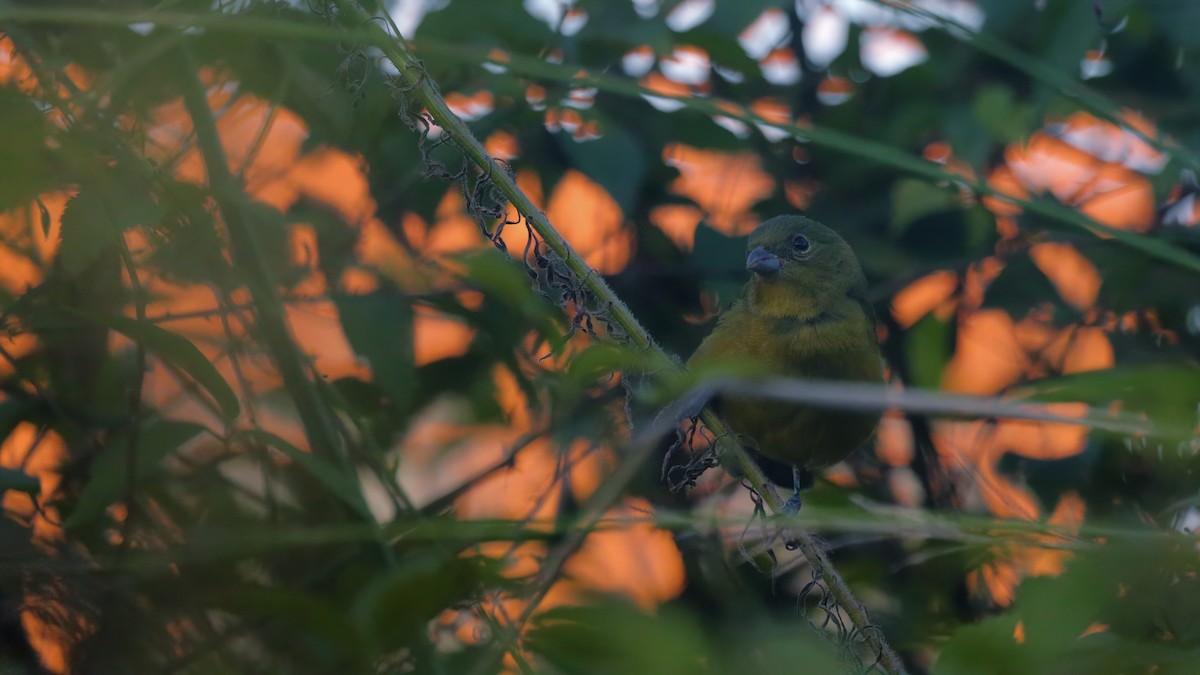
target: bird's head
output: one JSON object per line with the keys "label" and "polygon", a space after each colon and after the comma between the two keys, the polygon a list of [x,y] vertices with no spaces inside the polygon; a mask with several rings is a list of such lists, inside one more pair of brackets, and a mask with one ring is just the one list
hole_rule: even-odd
{"label": "bird's head", "polygon": [[746,268],[752,273],[752,300],[757,307],[771,314],[803,315],[822,311],[825,306],[842,298],[850,291],[866,288],[865,278],[854,252],[841,236],[826,226],[802,216],[780,216],[765,221],[750,234]]}

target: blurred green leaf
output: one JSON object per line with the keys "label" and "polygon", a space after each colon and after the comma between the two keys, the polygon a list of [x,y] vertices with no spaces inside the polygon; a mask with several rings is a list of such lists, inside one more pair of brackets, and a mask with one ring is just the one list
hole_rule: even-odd
{"label": "blurred green leaf", "polygon": [[[308,266],[293,261],[292,250],[291,229],[285,215],[277,208],[242,195],[236,199],[242,217],[246,219],[255,243],[255,251],[238,251],[234,260],[235,266],[244,265],[265,264],[273,278],[285,288],[300,282],[309,272]],[[310,256],[314,256],[314,252],[306,252]]]}
{"label": "blurred green leaf", "polygon": [[549,341],[552,349],[560,349],[565,343],[565,330],[560,326],[564,316],[533,289],[529,275],[508,257],[495,250],[487,250],[457,258],[464,266],[466,278],[484,294],[490,304],[494,302],[504,310],[506,323],[513,324],[513,317],[517,318],[514,335],[518,339],[522,339],[529,328],[537,330],[540,337]]}
{"label": "blurred green leaf", "polygon": [[1176,440],[1190,437],[1197,424],[1197,406],[1200,401],[1200,367],[1193,363],[1173,363],[1120,365],[1110,368],[1041,379],[1027,384],[1014,394],[1045,402],[1064,402],[1077,401],[1099,406],[1118,401],[1125,412],[1145,412],[1154,423],[1160,434]]}
{"label": "blurred green leaf", "polygon": [[1014,675],[1040,672],[1037,661],[1029,651],[1021,648],[1016,639],[1019,619],[1010,613],[985,619],[958,629],[953,636],[942,648],[936,662],[931,670],[931,675]]}
{"label": "blurred green leaf", "polygon": [[96,315],[77,313],[81,317],[120,333],[131,339],[142,344],[172,366],[178,368],[189,375],[213,397],[226,420],[236,419],[240,412],[240,404],[236,394],[210,360],[186,338],[166,330],[154,324],[116,315]]}
{"label": "blurred green leaf", "polygon": [[1016,102],[1012,90],[1007,85],[991,84],[978,88],[973,103],[973,112],[980,124],[995,140],[1006,143],[1021,141],[1026,137],[1034,119],[1031,109]]}
{"label": "blurred green leaf", "polygon": [[582,674],[654,673],[658,675],[701,673],[712,657],[707,641],[692,617],[661,609],[656,616],[648,614],[631,605],[613,599],[596,605],[558,607],[539,614],[530,630],[526,643],[528,649],[560,672]]}
{"label": "blurred green leaf", "polygon": [[951,320],[944,320],[931,313],[922,318],[905,332],[904,351],[912,386],[933,389],[939,388],[944,368],[950,359],[955,323]]}
{"label": "blurred green leaf", "polygon": [[33,406],[28,402],[18,399],[11,398],[0,401],[0,439],[7,438],[22,421],[33,412]]}
{"label": "blurred green leaf", "polygon": [[892,212],[890,228],[894,235],[901,233],[913,222],[931,214],[961,209],[960,197],[955,192],[948,188],[936,186],[926,181],[914,179],[900,179],[892,189]]}
{"label": "blurred green leaf", "polygon": [[265,619],[284,626],[291,638],[292,648],[317,662],[311,665],[323,668],[345,668],[349,665],[361,670],[369,668],[360,636],[341,608],[302,589],[296,589],[231,583],[212,595],[209,601],[210,607],[239,616]]}
{"label": "blurred green leaf", "polygon": [[[454,44],[470,44],[476,46],[517,48],[534,51],[550,37],[550,30],[546,23],[533,19],[517,0],[495,0],[487,3],[451,2],[428,14],[421,23],[417,34],[422,38],[426,37],[448,41]],[[488,30],[464,32],[464,26],[487,26]]]}
{"label": "blurred green leaf", "polygon": [[135,488],[129,481],[140,482],[159,468],[160,461],[178,450],[185,444],[206,431],[205,427],[197,424],[154,418],[109,440],[91,463],[89,479],[65,522],[66,529],[72,530],[92,523],[101,518],[108,506],[121,499]]}
{"label": "blurred green leaf", "polygon": [[367,521],[373,521],[374,517],[365,502],[356,476],[351,475],[326,459],[301,449],[279,436],[263,429],[248,429],[237,431],[236,437],[255,440],[281,452],[326,486],[335,495]]}
{"label": "blurred green leaf", "polygon": [[45,118],[33,99],[14,87],[0,85],[0,119],[4,120],[0,127],[0,147],[4,148],[9,162],[0,181],[0,212],[27,205],[41,193],[52,188],[59,179],[47,143],[48,126]]}
{"label": "blurred green leaf", "polygon": [[338,309],[342,327],[352,348],[370,363],[374,380],[392,399],[396,406],[403,408],[409,404],[415,388],[415,377],[413,315],[409,299],[398,292],[386,288],[362,295],[336,294],[333,299]]}
{"label": "blurred green leaf", "polygon": [[[1006,310],[1011,316],[1020,317],[1033,308],[1043,305],[1050,301],[1060,308],[1067,307],[1061,299],[1057,289],[1028,255],[1009,256],[1004,268],[984,292],[984,305],[988,307],[996,307]],[[1071,308],[1072,316],[1067,318],[1073,318],[1075,310]]]}
{"label": "blurred green leaf", "polygon": [[378,576],[358,595],[353,604],[352,615],[373,653],[385,653],[425,639],[425,625],[447,608],[469,600],[479,591],[487,580],[494,580],[494,562],[480,556],[460,557],[432,550],[411,553],[391,571]]}
{"label": "blurred green leaf", "polygon": [[803,616],[788,618],[773,616],[748,621],[726,617],[727,624],[719,629],[721,658],[718,662],[723,668],[712,668],[713,672],[736,674],[752,671],[760,673],[840,673],[851,671],[838,646],[807,624]]}
{"label": "blurred green leaf", "polygon": [[70,200],[62,217],[62,244],[58,258],[69,276],[83,274],[106,250],[115,255],[118,239],[125,229],[141,226],[154,226],[166,211],[150,197],[145,184],[121,182],[114,176],[110,180],[85,184],[80,193]]}
{"label": "blurred green leaf", "polygon": [[567,367],[567,372],[573,382],[583,386],[588,386],[603,378],[610,377],[615,373],[627,371],[639,372],[650,367],[651,363],[647,355],[633,347],[612,342],[597,342],[586,347],[573,355]]}

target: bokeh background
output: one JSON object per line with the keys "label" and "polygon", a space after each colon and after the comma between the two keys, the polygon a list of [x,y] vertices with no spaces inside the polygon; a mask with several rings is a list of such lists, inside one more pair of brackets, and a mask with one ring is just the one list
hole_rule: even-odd
{"label": "bokeh background", "polygon": [[[741,483],[714,467],[690,491],[669,491],[659,473],[668,438],[648,454],[636,433],[662,403],[656,377],[610,326],[608,309],[562,269],[398,77],[378,35],[403,35],[452,110],[666,350],[686,358],[744,282],[744,236],[771,215],[802,212],[837,229],[856,249],[870,282],[892,387],[986,397],[984,413],[965,418],[886,409],[875,441],[819,479],[803,514],[882,632],[913,672],[1195,672],[1200,659],[1198,424],[1200,328],[1200,116],[1200,8],[1181,1],[765,0],[400,0],[392,2],[109,2],[0,3],[0,312],[0,492],[0,670],[7,672],[849,672],[873,665],[841,611],[813,588],[814,568],[775,536]],[[996,396],[1081,422],[1039,422],[986,413]],[[1137,423],[1123,432],[1096,428],[1105,417]]]}

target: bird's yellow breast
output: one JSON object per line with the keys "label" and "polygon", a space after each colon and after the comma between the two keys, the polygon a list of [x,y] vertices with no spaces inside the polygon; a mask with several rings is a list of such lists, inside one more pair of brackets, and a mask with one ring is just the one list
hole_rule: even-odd
{"label": "bird's yellow breast", "polygon": [[[745,303],[732,308],[693,356],[689,364],[711,363],[721,359],[752,363],[764,374],[798,378],[882,382],[881,359],[872,320],[857,302],[849,300],[814,318],[776,317],[755,312]],[[723,397],[718,402],[719,410],[734,431],[752,437],[759,452],[772,459],[816,470],[839,461],[872,436],[879,414],[813,407],[755,398]]]}

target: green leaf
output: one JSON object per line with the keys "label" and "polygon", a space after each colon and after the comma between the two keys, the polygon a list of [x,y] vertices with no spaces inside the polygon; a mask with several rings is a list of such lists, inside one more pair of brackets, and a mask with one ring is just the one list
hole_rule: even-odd
{"label": "green leaf", "polygon": [[1014,101],[1012,89],[1004,85],[987,85],[977,90],[973,105],[973,114],[980,124],[996,140],[1007,143],[1024,139],[1034,118],[1030,108]]}
{"label": "green leaf", "polygon": [[120,333],[141,344],[171,365],[187,373],[214,398],[226,420],[236,419],[240,412],[240,404],[237,395],[209,360],[192,342],[177,334],[166,330],[154,324],[116,315],[95,315],[72,312],[88,320]]}
{"label": "green leaf", "polygon": [[903,233],[910,224],[926,216],[961,209],[959,197],[947,188],[936,186],[926,181],[914,179],[902,179],[897,181],[892,191],[892,207],[890,230],[895,235]]}
{"label": "green leaf", "polygon": [[942,650],[932,671],[933,675],[976,675],[1039,672],[1036,661],[1028,651],[1020,648],[1013,636],[1017,628],[1018,617],[1007,614],[982,620],[978,623],[960,628]]}
{"label": "green leaf", "polygon": [[[294,264],[291,254],[290,228],[285,214],[274,207],[255,200],[241,194],[238,198],[240,212],[251,229],[257,250],[253,256],[265,264],[272,278],[284,287],[290,287],[301,281],[309,273],[306,266]],[[249,251],[238,251],[239,255],[235,257],[235,264],[257,264],[257,260],[252,261]]]}
{"label": "green leaf", "polygon": [[153,201],[144,184],[106,181],[87,184],[67,205],[62,218],[62,243],[59,256],[63,268],[70,277],[82,274],[108,250],[114,250],[119,238],[125,229],[138,226],[152,225],[162,218],[165,209]]}
{"label": "green leaf", "polygon": [[552,36],[546,23],[532,19],[517,0],[494,0],[480,3],[466,2],[438,3],[444,8],[429,13],[421,22],[419,33],[421,37],[449,41],[453,44],[495,46],[512,48],[544,44]]}
{"label": "green leaf", "polygon": [[[112,438],[102,447],[90,466],[90,477],[65,524],[68,529],[79,527],[96,521],[103,515],[106,508],[133,490],[136,485],[156,470],[160,461],[206,430],[203,426],[195,423],[153,419],[136,429]],[[129,485],[130,471],[129,463],[131,450],[135,455],[132,476],[135,485]]]}
{"label": "green leaf", "polygon": [[652,673],[666,675],[704,672],[702,664],[712,658],[712,651],[692,617],[661,610],[658,616],[651,616],[630,605],[614,601],[595,606],[570,606],[555,608],[540,614],[527,639],[527,647],[563,672],[576,673]]}
{"label": "green leaf", "polygon": [[[506,310],[520,317],[533,327],[557,349],[563,345],[564,330],[560,329],[558,322],[562,320],[562,314],[535,293],[525,272],[508,257],[493,249],[459,258],[464,266],[467,278],[485,294],[489,301],[495,301]],[[523,328],[518,339],[525,337]]]}
{"label": "green leaf", "polygon": [[643,351],[627,344],[598,341],[585,347],[573,355],[565,372],[575,384],[586,387],[594,385],[596,381],[618,372],[640,372],[652,369],[655,360]]}
{"label": "green leaf", "polygon": [[1154,421],[1159,434],[1176,441],[1190,437],[1196,423],[1196,405],[1200,398],[1200,368],[1193,362],[1128,365],[1038,380],[1021,389],[1018,394],[1044,402],[1082,402],[1094,405],[1101,405],[1120,400],[1125,411],[1145,413]]}
{"label": "green leaf", "polygon": [[348,475],[344,470],[322,457],[302,450],[276,434],[260,429],[250,429],[237,432],[234,437],[255,440],[278,450],[284,454],[323,484],[336,496],[366,520],[374,522],[374,518],[362,496],[356,477]]}
{"label": "green leaf", "polygon": [[356,600],[352,612],[363,635],[370,636],[371,647],[378,653],[388,652],[425,639],[424,626],[443,610],[474,595],[486,580],[495,580],[495,564],[479,557],[460,557],[427,549],[407,556],[389,575],[379,577],[364,589]]}
{"label": "green leaf", "polygon": [[[269,619],[284,626],[300,651],[314,658],[331,660],[325,666],[346,665],[337,662],[343,657],[361,655],[363,651],[360,637],[338,606],[306,590],[263,586],[234,585],[221,588],[212,596],[209,606],[230,612],[242,617]],[[365,664],[360,664],[360,668],[366,668]]]}
{"label": "green leaf", "polygon": [[376,384],[391,397],[397,406],[403,407],[411,401],[416,386],[415,373],[413,321],[412,309],[407,297],[393,290],[383,289],[365,295],[336,295],[333,299],[338,309],[343,330],[355,352],[369,361]]}
{"label": "green leaf", "polygon": [[3,177],[0,181],[0,211],[23,206],[56,183],[58,172],[48,151],[47,140],[49,129],[45,116],[31,97],[11,87],[0,87],[0,106],[3,122],[0,126],[0,145],[4,150],[7,161]]}
{"label": "green leaf", "polygon": [[778,7],[780,3],[773,0],[744,0],[740,2],[719,2],[715,3],[713,15],[697,28],[714,31],[728,37],[735,37],[750,24],[764,11],[769,8]]}
{"label": "green leaf", "polygon": [[932,313],[922,318],[907,331],[904,342],[904,350],[913,386],[924,388],[935,389],[939,387],[944,367],[951,357],[950,346],[954,331],[954,323],[941,320]]}

